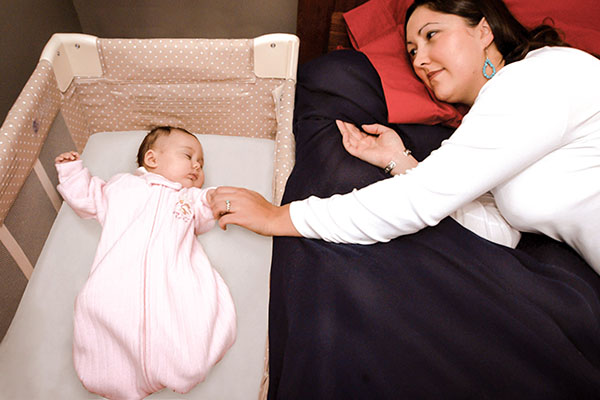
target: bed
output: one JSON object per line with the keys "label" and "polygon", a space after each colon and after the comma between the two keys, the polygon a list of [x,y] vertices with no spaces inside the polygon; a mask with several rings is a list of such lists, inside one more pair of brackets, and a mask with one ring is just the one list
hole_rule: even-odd
{"label": "bed", "polygon": [[[252,39],[105,39],[79,34],[55,34],[46,46],[37,67],[0,129],[0,218],[3,245],[11,255],[6,261],[17,265],[29,281],[14,318],[0,346],[0,393],[7,398],[53,399],[98,398],[83,388],[76,376],[72,364],[72,314],[74,297],[87,277],[101,229],[94,221],[79,219],[55,192],[56,176],[50,155],[74,149],[78,150],[92,174],[107,178],[117,173],[134,171],[137,148],[149,127],[164,125],[184,127],[197,135],[205,149],[206,186],[229,185],[250,187],[276,203],[280,202],[286,181],[294,163],[294,142],[291,128],[299,41],[295,35],[271,34]],[[272,241],[231,226],[226,232],[217,228],[199,237],[211,261],[230,287],[238,315],[238,337],[233,347],[211,372],[207,379],[185,396],[166,390],[156,393],[150,398],[243,399],[263,397],[267,386],[266,362],[268,286]],[[35,239],[35,221],[53,220],[34,267],[27,253],[29,242]],[[24,218],[32,235],[21,237],[15,233],[19,227],[10,221]],[[44,189],[34,197],[28,190],[32,179]],[[48,207],[36,206],[40,201],[52,204],[49,215],[43,213]]]}
{"label": "bed", "polygon": [[[524,234],[516,250],[488,243],[447,218],[434,227],[384,243],[368,246],[335,244],[300,238],[278,238],[274,240],[269,317],[270,363],[270,399],[336,398],[421,399],[458,398],[598,398],[600,394],[600,318],[600,280],[595,271],[567,246],[540,235]],[[372,0],[342,15],[354,50],[328,51],[328,31],[300,33],[301,38],[316,34],[321,45],[303,59],[298,75],[294,122],[297,161],[286,187],[283,204],[313,195],[324,197],[351,191],[387,177],[383,172],[348,155],[340,143],[335,118],[358,124],[380,123],[392,126],[420,161],[445,140],[459,123],[465,110],[436,102],[415,77],[405,55],[402,18],[411,0]],[[599,3],[582,1],[567,5],[559,1],[506,0],[507,5],[526,25],[538,25],[547,17],[565,32],[568,43],[596,54],[600,53]],[[320,12],[336,10],[342,1],[323,1]]]}

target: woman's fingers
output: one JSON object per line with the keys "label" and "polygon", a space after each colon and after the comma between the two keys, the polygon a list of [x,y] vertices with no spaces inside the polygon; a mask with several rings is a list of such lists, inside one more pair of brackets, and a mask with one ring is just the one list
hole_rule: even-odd
{"label": "woman's fingers", "polygon": [[232,213],[232,202],[237,199],[238,204],[240,200],[238,198],[240,194],[241,188],[229,187],[218,187],[207,197],[215,218],[218,218],[227,213]]}
{"label": "woman's fingers", "polygon": [[[244,188],[228,187],[217,187],[209,198],[209,204],[213,211],[214,217],[222,218],[227,215],[225,221],[238,220],[238,218],[243,217],[248,214],[260,212],[264,208],[269,207],[265,204],[272,205],[264,197],[256,192]],[[237,214],[235,218],[230,217]]]}
{"label": "woman's fingers", "polygon": [[341,134],[344,135],[346,131],[345,123],[344,122],[340,120],[336,120],[336,124]]}
{"label": "woman's fingers", "polygon": [[222,230],[226,230],[227,226],[227,225],[232,224],[234,225],[245,226],[243,222],[240,219],[240,215],[235,213],[231,212],[233,213],[228,213],[224,214],[219,217],[218,222],[219,225]]}
{"label": "woman's fingers", "polygon": [[386,126],[379,124],[364,124],[363,126],[362,124],[362,129],[366,132],[373,135],[380,135],[384,133],[389,131],[393,131],[392,129]]}
{"label": "woman's fingers", "polygon": [[365,133],[360,130],[356,125],[347,122],[336,120],[336,124],[337,124],[339,129],[343,136],[347,136],[353,139],[360,139],[366,137]]}
{"label": "woman's fingers", "polygon": [[355,125],[344,121],[336,120],[336,124],[341,132],[344,136],[348,135],[357,138],[369,137],[366,133],[377,136],[392,129],[386,126],[379,124],[364,124],[361,126],[362,130]]}
{"label": "woman's fingers", "polygon": [[370,143],[373,138],[367,135],[354,125],[353,124],[337,120],[336,123],[342,135],[342,142],[347,151],[351,154],[357,157],[361,158],[362,151],[366,148],[370,146]]}
{"label": "woman's fingers", "polygon": [[347,151],[352,154],[354,153],[354,149],[356,146],[356,140],[353,135],[349,128],[349,124],[340,120],[336,120],[336,124],[342,136],[342,142]]}
{"label": "woman's fingers", "polygon": [[260,234],[265,235],[271,235],[278,232],[289,232],[287,225],[281,226],[271,226],[273,217],[277,212],[279,208],[268,201],[261,195],[254,191],[242,188],[228,187],[218,187],[212,195],[209,204],[212,208],[214,217],[219,219],[219,226],[225,230],[228,224],[233,224],[238,225]]}

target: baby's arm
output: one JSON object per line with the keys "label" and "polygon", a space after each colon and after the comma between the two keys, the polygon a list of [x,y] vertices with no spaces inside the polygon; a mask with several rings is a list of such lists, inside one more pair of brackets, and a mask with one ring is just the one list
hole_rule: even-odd
{"label": "baby's arm", "polygon": [[195,234],[199,235],[208,231],[214,227],[215,223],[215,219],[213,215],[212,210],[209,205],[207,198],[211,196],[214,192],[214,188],[208,188],[206,189],[198,189],[199,192],[197,196],[195,196],[195,206],[194,204],[195,211],[194,215],[195,221]]}
{"label": "baby's arm", "polygon": [[103,189],[106,183],[101,179],[96,177],[92,177],[87,169],[83,167],[83,163],[78,153],[74,151],[59,154],[55,159],[59,182],[57,189],[69,206],[74,210],[76,214],[83,218],[95,218],[102,223],[104,219],[105,210]]}

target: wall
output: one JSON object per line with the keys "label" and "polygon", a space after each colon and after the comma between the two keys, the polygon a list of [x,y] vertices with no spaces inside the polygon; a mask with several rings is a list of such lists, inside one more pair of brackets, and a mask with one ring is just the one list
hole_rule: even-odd
{"label": "wall", "polygon": [[102,37],[148,38],[153,37],[222,38],[247,38],[275,32],[295,33],[296,28],[297,0],[221,0],[217,1],[199,0],[134,0],[130,1],[114,0],[73,0],[84,32]]}
{"label": "wall", "polygon": [[4,121],[5,117],[24,85],[35,68],[44,45],[55,32],[81,32],[81,26],[71,0],[3,0],[0,4],[0,74],[3,89],[0,93],[0,120]]}
{"label": "wall", "polygon": [[[248,38],[275,32],[296,33],[297,0],[222,0],[218,2],[203,0],[5,0],[0,3],[0,73],[4,89],[0,93],[0,120],[3,120],[35,67],[44,46],[54,32],[81,32],[107,38],[111,37],[134,38],[166,37],[213,38]],[[35,210],[52,215],[52,206],[46,200],[35,174],[31,174],[5,222],[6,226],[19,242],[25,241],[29,244],[22,249],[33,266],[36,262],[52,222],[37,217]],[[2,244],[0,245],[0,339],[4,336],[27,284],[27,280]],[[52,180],[56,182],[56,175],[52,168],[53,156],[70,140],[60,114],[39,157]],[[31,204],[31,198],[41,199],[33,211],[22,204]]]}

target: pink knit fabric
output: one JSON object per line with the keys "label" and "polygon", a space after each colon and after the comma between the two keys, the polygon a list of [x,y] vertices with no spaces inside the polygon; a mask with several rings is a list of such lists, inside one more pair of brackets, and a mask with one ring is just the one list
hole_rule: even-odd
{"label": "pink knit fabric", "polygon": [[82,383],[90,391],[112,399],[139,399],[166,387],[182,393],[187,392],[204,379],[210,368],[221,359],[234,342],[236,334],[236,318],[234,305],[229,290],[220,275],[212,268],[196,236],[211,229],[215,222],[206,201],[207,189],[187,188],[140,168],[135,174],[118,174],[107,182],[92,176],[80,161],[57,164],[60,182],[58,189],[65,200],[81,218],[96,218],[104,227],[88,280],[78,295],[75,302],[73,355],[75,368]]}

